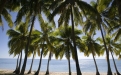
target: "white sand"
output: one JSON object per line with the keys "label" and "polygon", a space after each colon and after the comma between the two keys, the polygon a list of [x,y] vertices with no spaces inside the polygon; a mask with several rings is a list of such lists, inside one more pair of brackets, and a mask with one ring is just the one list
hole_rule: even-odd
{"label": "white sand", "polygon": [[[0,75],[2,75],[13,74],[11,73],[15,70],[2,69],[0,69]],[[50,72],[50,75],[68,75],[68,72]],[[93,72],[82,72],[82,75],[97,75]],[[28,70],[27,72],[26,70],[25,75],[34,75],[34,70],[31,74],[27,74]],[[45,75],[45,72],[40,72],[39,75]],[[100,73],[100,75],[107,75],[107,73]],[[74,72],[72,72],[72,75],[76,75],[76,73]]]}

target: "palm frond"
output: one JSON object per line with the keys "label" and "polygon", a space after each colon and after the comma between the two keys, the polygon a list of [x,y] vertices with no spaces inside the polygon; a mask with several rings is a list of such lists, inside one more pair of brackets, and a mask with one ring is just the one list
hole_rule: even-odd
{"label": "palm frond", "polygon": [[6,9],[3,9],[2,14],[5,19],[7,22],[9,26],[9,27],[13,27],[13,24],[11,16]]}
{"label": "palm frond", "polygon": [[114,37],[114,41],[116,41],[120,38],[121,34],[121,29],[119,29],[116,34],[115,39]]}
{"label": "palm frond", "polygon": [[66,2],[64,2],[52,11],[54,12],[50,15],[48,16],[50,17],[48,17],[50,21],[52,21],[54,16],[61,12],[62,10],[63,12],[62,8],[65,7],[66,7]]}

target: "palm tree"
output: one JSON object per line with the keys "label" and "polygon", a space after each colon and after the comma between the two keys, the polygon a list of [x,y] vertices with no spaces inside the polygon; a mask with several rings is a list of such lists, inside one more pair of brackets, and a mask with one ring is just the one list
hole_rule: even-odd
{"label": "palm tree", "polygon": [[32,69],[34,58],[37,52],[38,56],[40,56],[40,54],[39,45],[35,42],[37,42],[38,38],[40,35],[40,33],[36,30],[35,29],[32,33],[31,38],[31,43],[29,47],[29,52],[32,52],[30,53],[29,54],[33,53],[31,54],[33,54],[32,60],[30,68],[28,72],[28,74],[30,74]]}
{"label": "palm tree", "polygon": [[46,45],[47,45],[46,49],[43,54],[45,57],[49,52],[49,55],[47,65],[47,69],[45,75],[49,75],[49,64],[53,55],[54,53],[55,55],[55,43],[54,43],[56,40],[55,36],[53,35],[53,31],[51,31],[50,33],[49,31],[47,43]]}
{"label": "palm tree", "polygon": [[42,59],[43,52],[47,50],[52,50],[52,46],[50,42],[49,43],[50,39],[49,41],[49,35],[52,31],[52,28],[55,28],[52,26],[56,26],[50,23],[47,23],[43,21],[43,23],[41,20],[42,24],[40,26],[41,29],[40,34],[41,34],[38,40],[38,44],[40,45],[41,51],[40,60],[38,69],[35,74],[36,75],[38,75],[40,70]]}
{"label": "palm tree", "polygon": [[82,20],[82,16],[79,11],[81,11],[79,10],[83,11],[83,13],[86,11],[92,12],[91,11],[95,12],[95,11],[90,5],[83,1],[77,0],[63,0],[65,1],[61,0],[56,0],[51,4],[50,9],[52,9],[52,15],[49,16],[50,22],[52,20],[55,15],[60,14],[59,21],[58,19],[58,24],[59,26],[63,24],[66,25],[68,25],[70,19],[71,21],[72,27],[72,31],[73,41],[74,47],[75,53],[74,51],[75,55],[75,59],[76,67],[77,75],[81,75],[81,71],[80,70],[78,58],[76,46],[75,40],[74,25],[74,24],[78,25],[78,22],[79,24]]}
{"label": "palm tree", "polygon": [[90,52],[92,54],[95,65],[96,71],[96,75],[100,75],[97,65],[95,58],[96,53],[99,57],[101,54],[104,54],[104,51],[101,50],[102,46],[101,48],[101,44],[100,46],[95,40],[93,40],[91,36],[87,34],[87,36],[83,36],[84,41],[87,47],[87,48],[88,49],[83,51],[86,56],[89,56]]}
{"label": "palm tree", "polygon": [[[54,32],[57,37],[57,42],[59,42],[55,45],[57,45],[56,55],[55,53],[56,57],[57,58],[61,57],[59,58],[62,59],[64,55],[65,55],[68,61],[69,73],[69,75],[71,75],[71,71],[70,60],[71,54],[72,56],[72,57],[75,61],[75,57],[74,50],[72,40],[72,31],[71,33],[72,28],[69,26],[66,27],[62,26],[59,28]],[[79,36],[82,32],[79,30],[75,28],[75,35],[76,43],[78,43],[77,40],[80,40]]]}
{"label": "palm tree", "polygon": [[10,29],[8,30],[7,33],[10,39],[8,43],[9,48],[10,48],[9,52],[10,54],[14,53],[14,57],[16,54],[21,54],[20,57],[19,66],[16,72],[18,75],[20,71],[20,70],[22,55],[22,50],[25,49],[26,39],[27,41],[28,35],[28,29],[27,25],[28,27],[27,23],[22,23],[21,21],[20,25],[19,25],[14,29],[16,30]]}
{"label": "palm tree", "polygon": [[[37,1],[31,0],[29,0],[25,2],[26,3],[22,5],[21,8],[18,13],[17,18],[15,22],[17,24],[19,24],[22,19],[23,16],[26,16],[26,13],[28,15],[28,19],[31,19],[31,25],[29,34],[26,47],[25,52],[25,57],[23,65],[21,70],[21,74],[23,75],[26,67],[27,58],[29,43],[30,45],[30,38],[31,34],[34,24],[34,23],[36,19],[37,16],[40,21],[42,21],[39,19],[42,19],[41,13],[42,11],[47,15],[50,13],[48,11],[45,7],[46,1],[40,0],[35,0]],[[41,25],[41,22],[40,23]]]}
{"label": "palm tree", "polygon": [[[121,75],[118,70],[114,59],[113,53],[116,53],[114,54],[119,55],[120,51],[120,44],[113,41],[111,36],[107,35],[106,38],[106,43],[109,51],[110,51],[113,61],[114,65],[117,75]],[[100,40],[102,43],[102,41],[99,37],[98,40]]]}
{"label": "palm tree", "polygon": [[[88,30],[91,27],[90,31],[92,29],[95,29],[95,27],[94,28],[92,28],[93,26],[90,26],[90,25],[93,25],[93,23],[95,24],[96,27],[96,29],[100,29],[101,35],[102,36],[103,42],[104,43],[104,46],[106,51],[106,56],[107,56],[108,75],[112,75],[112,71],[111,72],[110,61],[109,61],[109,52],[106,45],[106,46],[105,37],[104,37],[104,32],[106,32],[107,31],[107,29],[105,29],[106,25],[109,25],[109,24],[105,24],[106,22],[105,22],[105,19],[104,19],[105,17],[103,15],[102,12],[100,13],[100,11],[103,11],[101,9],[96,9],[100,7],[100,4],[98,4],[100,1],[98,1],[96,4],[94,1],[92,6],[95,8],[96,14],[93,13],[85,12],[85,13],[89,13],[89,15],[86,16],[87,20],[89,20],[89,22],[94,22],[90,24],[90,23],[87,23],[88,24],[88,26],[86,30]],[[92,33],[95,34],[95,32]],[[92,30],[95,31],[95,30]],[[87,21],[88,22],[88,21]]]}

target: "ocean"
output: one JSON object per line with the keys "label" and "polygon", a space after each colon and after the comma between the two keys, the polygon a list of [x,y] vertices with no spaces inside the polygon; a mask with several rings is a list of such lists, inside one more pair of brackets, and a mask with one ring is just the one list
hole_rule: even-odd
{"label": "ocean", "polygon": [[[53,59],[50,61],[50,65],[49,68],[50,72],[68,72],[68,61],[66,60],[57,60]],[[80,59],[79,62],[80,68],[82,73],[83,72],[94,72],[96,71],[93,59]],[[16,67],[16,59],[0,59],[0,69],[13,69],[13,71]],[[107,64],[105,59],[96,59],[97,64],[98,66],[99,72],[107,72]],[[47,61],[48,61],[47,59],[43,59],[42,62],[41,66],[40,71],[46,71],[47,67]],[[32,70],[35,71],[38,69],[39,61],[39,59],[35,59],[34,61]],[[116,58],[115,62],[116,60],[116,64],[119,71],[121,74],[121,60],[117,60]],[[72,60],[71,61],[71,70],[72,72],[76,72],[75,62]],[[111,68],[112,72],[116,72],[115,71],[114,65],[112,59],[110,59]],[[27,61],[26,70],[29,70],[31,62],[31,59],[28,59]],[[22,61],[23,63],[23,60]]]}

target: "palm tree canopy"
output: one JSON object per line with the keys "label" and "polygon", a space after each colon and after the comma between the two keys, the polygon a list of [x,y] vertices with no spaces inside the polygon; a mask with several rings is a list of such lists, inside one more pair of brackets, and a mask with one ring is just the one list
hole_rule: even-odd
{"label": "palm tree canopy", "polygon": [[81,23],[83,20],[82,16],[83,16],[80,12],[81,10],[84,14],[84,16],[86,11],[92,13],[92,12],[96,14],[95,8],[94,10],[90,5],[83,1],[79,0],[56,0],[51,4],[50,9],[52,9],[52,13],[49,17],[50,22],[52,19],[53,21],[53,17],[58,14],[60,14],[60,16],[58,22],[58,26],[62,25],[65,24],[63,25],[68,25],[69,23],[71,12],[71,5],[73,8],[74,17],[75,25],[81,24]]}

